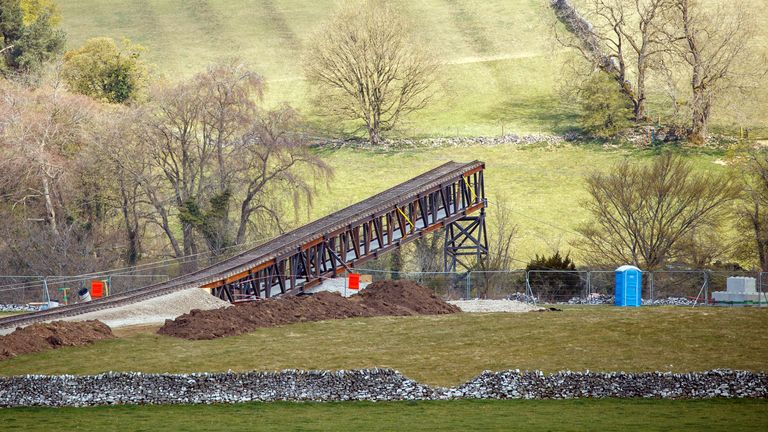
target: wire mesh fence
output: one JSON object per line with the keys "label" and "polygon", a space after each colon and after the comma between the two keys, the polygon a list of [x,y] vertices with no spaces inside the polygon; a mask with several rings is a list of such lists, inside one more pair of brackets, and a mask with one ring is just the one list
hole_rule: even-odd
{"label": "wire mesh fence", "polygon": [[414,281],[423,286],[432,290],[434,294],[446,300],[456,300],[468,297],[468,274],[455,272],[400,272],[383,270],[363,269],[356,269],[355,271],[361,274],[361,287],[365,287],[367,283],[385,280],[394,280],[401,279]]}
{"label": "wire mesh fence", "polygon": [[[412,280],[430,289],[438,296],[446,300],[471,299],[508,299],[529,303],[614,304],[615,272],[604,270],[529,270],[450,272],[399,272],[369,269],[355,269],[361,276],[360,282],[363,288],[369,283],[382,280],[399,279]],[[0,276],[0,308],[44,308],[53,302],[60,304],[77,302],[77,291],[89,287],[93,280],[105,282],[106,295],[115,295],[162,282],[222,260],[233,254],[215,256],[207,256],[176,260],[170,263],[150,265],[107,273],[98,273],[75,276]],[[721,305],[740,306],[745,305],[768,306],[768,272],[688,270],[642,272],[642,304],[647,305],[671,305],[682,306]],[[713,294],[727,292],[729,277],[749,278],[755,289],[744,301],[718,302]]]}
{"label": "wire mesh fence", "polygon": [[0,311],[30,310],[65,304],[70,304],[78,301],[77,293],[84,288],[90,288],[92,281],[103,281],[105,289],[104,295],[113,295],[127,292],[158,283],[196,271],[215,264],[238,254],[252,245],[243,245],[230,248],[218,254],[205,253],[143,264],[131,267],[71,276],[40,275],[28,276],[12,276],[0,275]]}
{"label": "wire mesh fence", "polygon": [[528,302],[533,302],[530,293],[526,279],[526,272],[523,270],[515,270],[513,271],[475,271],[467,273],[468,286],[466,298],[501,299],[510,299]]}
{"label": "wire mesh fence", "polygon": [[691,305],[707,303],[708,295],[708,273],[705,271],[701,271],[673,270],[675,271],[660,271],[648,272],[649,278],[643,287],[648,286],[648,295],[643,297],[645,304],[664,305]]}
{"label": "wire mesh fence", "polygon": [[[473,271],[462,273],[440,273],[392,272],[381,270],[356,270],[363,274],[370,274],[373,281],[389,279],[411,279],[427,287],[446,300],[467,299],[507,299],[533,303],[582,304],[597,305],[614,303],[615,281],[615,270],[577,270],[571,271],[547,270]],[[744,277],[753,278],[758,295],[755,301],[741,302],[747,305],[768,306],[768,273],[736,271],[680,270],[642,272],[642,287],[641,296],[643,305],[668,306],[683,306],[724,305],[713,300],[713,292],[727,290],[728,277]]]}
{"label": "wire mesh fence", "polygon": [[585,271],[534,270],[527,271],[528,286],[534,298],[543,303],[567,303],[577,299],[586,299],[589,294],[589,273]]}
{"label": "wire mesh fence", "polygon": [[0,276],[0,304],[20,306],[23,305],[34,305],[48,302],[45,286],[45,282],[43,277],[33,276]]}

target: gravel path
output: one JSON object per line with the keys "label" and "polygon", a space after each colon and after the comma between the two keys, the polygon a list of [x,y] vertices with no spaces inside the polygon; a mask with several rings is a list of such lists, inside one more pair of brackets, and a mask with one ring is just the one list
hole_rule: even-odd
{"label": "gravel path", "polygon": [[211,295],[202,289],[192,288],[124,306],[78,315],[64,320],[71,321],[98,320],[113,328],[138,325],[163,324],[166,319],[173,319],[194,309],[208,310],[231,306],[231,304]]}
{"label": "gravel path", "polygon": [[526,312],[538,310],[541,310],[542,308],[525,303],[513,300],[496,300],[474,299],[472,300],[467,300],[449,301],[448,303],[458,306],[463,312]]}

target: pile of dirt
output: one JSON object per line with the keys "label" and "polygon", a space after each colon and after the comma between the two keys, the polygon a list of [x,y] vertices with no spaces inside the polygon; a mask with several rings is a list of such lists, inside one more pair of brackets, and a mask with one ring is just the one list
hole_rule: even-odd
{"label": "pile of dirt", "polygon": [[161,334],[193,340],[209,339],[246,333],[255,329],[302,322],[359,317],[386,316],[400,316],[430,314],[443,314],[460,312],[459,308],[449,304],[438,298],[429,290],[411,281],[396,280],[377,282],[369,285],[362,294],[346,298],[336,293],[320,292],[310,296],[301,296],[269,299],[248,303],[225,309],[209,310],[194,310],[173,320],[167,320],[157,333]]}
{"label": "pile of dirt", "polygon": [[[460,312],[459,308],[446,302],[434,295],[432,291],[410,280],[387,280],[369,284],[366,289],[359,294],[363,304],[377,311],[379,315],[403,316],[414,315],[433,315]],[[355,299],[354,295],[351,299]]]}
{"label": "pile of dirt", "polygon": [[0,360],[23,354],[43,351],[68,346],[81,346],[88,345],[102,339],[111,339],[115,337],[109,327],[100,321],[92,320],[91,321],[75,322],[56,321],[48,323],[39,323],[18,329],[6,336],[0,336]]}

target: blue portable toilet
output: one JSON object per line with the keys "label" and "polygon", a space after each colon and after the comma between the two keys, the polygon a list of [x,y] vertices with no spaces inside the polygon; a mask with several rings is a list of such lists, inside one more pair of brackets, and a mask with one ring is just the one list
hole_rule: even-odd
{"label": "blue portable toilet", "polygon": [[642,273],[640,269],[634,266],[628,265],[623,265],[615,270],[615,305],[620,306],[641,306],[642,302]]}

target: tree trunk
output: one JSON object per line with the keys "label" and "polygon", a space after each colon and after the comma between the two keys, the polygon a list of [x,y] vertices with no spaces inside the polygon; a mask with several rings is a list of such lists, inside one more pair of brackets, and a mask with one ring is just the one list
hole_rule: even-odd
{"label": "tree trunk", "polygon": [[58,236],[59,232],[58,231],[56,211],[51,197],[50,186],[48,179],[43,171],[42,176],[42,182],[45,202],[46,212],[46,219],[53,234]]}
{"label": "tree trunk", "polygon": [[641,62],[638,66],[637,89],[636,96],[633,100],[633,110],[635,122],[642,122],[646,120],[645,107],[645,65]]}
{"label": "tree trunk", "polygon": [[689,137],[690,142],[695,145],[701,145],[705,144],[708,134],[708,123],[711,107],[711,103],[708,99],[703,90],[694,88],[692,107],[692,120],[691,129]]}
{"label": "tree trunk", "polygon": [[761,206],[756,202],[754,207],[754,211],[749,213],[749,218],[750,218],[755,237],[755,244],[757,251],[759,264],[762,271],[764,272],[768,272],[768,226],[764,226],[764,221],[761,214]]}
{"label": "tree trunk", "polygon": [[392,279],[401,279],[399,274],[402,270],[403,266],[403,260],[401,247],[398,247],[392,252],[390,269],[392,273]]}
{"label": "tree trunk", "polygon": [[193,236],[194,236],[194,229],[192,225],[183,222],[182,226],[183,244],[184,252],[184,256],[188,256],[193,255],[196,251],[196,247]]}
{"label": "tree trunk", "polygon": [[244,202],[241,206],[241,210],[240,219],[236,236],[235,240],[235,244],[238,245],[244,243],[246,237],[248,220],[250,216],[250,211],[249,207]]}
{"label": "tree trunk", "polygon": [[130,200],[123,180],[121,178],[120,185],[120,189],[122,200],[122,211],[126,232],[128,243],[128,249],[125,257],[127,266],[133,266],[137,263],[141,248],[139,232],[138,219],[135,214],[135,208],[131,208],[132,204],[132,200]]}
{"label": "tree trunk", "polygon": [[380,131],[375,128],[373,125],[368,127],[368,131],[369,139],[370,144],[375,147],[380,145],[381,142]]}

